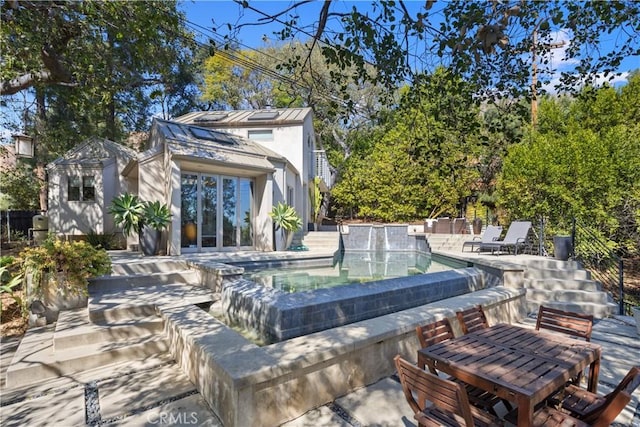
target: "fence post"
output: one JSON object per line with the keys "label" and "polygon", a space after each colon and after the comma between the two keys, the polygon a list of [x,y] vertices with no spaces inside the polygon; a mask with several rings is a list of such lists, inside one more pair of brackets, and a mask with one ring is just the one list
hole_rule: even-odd
{"label": "fence post", "polygon": [[571,249],[573,253],[571,255],[572,258],[575,259],[576,241],[575,243],[576,237],[576,219],[574,216],[572,219],[571,244]]}
{"label": "fence post", "polygon": [[625,315],[624,304],[624,285],[623,276],[624,278],[623,267],[624,267],[622,258],[619,261],[619,314],[621,315]]}
{"label": "fence post", "polygon": [[538,254],[541,256],[546,256],[545,250],[544,247],[544,238],[545,240],[544,233],[544,217],[540,217],[540,232]]}

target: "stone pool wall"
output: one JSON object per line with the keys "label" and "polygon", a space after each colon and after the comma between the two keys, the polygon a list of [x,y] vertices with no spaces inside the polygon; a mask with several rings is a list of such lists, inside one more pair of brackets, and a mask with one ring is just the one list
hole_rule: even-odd
{"label": "stone pool wall", "polygon": [[299,416],[312,409],[326,404],[356,389],[373,383],[394,373],[393,357],[398,353],[415,362],[419,345],[415,332],[415,326],[446,318],[450,319],[458,336],[461,332],[454,312],[478,304],[482,305],[491,324],[518,320],[526,315],[524,289],[511,289],[499,286],[429,304],[262,347],[256,346],[200,309],[190,306],[161,309],[172,355],[226,427],[263,426],[275,426]]}
{"label": "stone pool wall", "polygon": [[437,301],[477,291],[484,288],[487,281],[483,272],[475,267],[348,285],[331,288],[315,290],[311,292],[287,293],[276,289],[260,286],[248,280],[238,280],[225,285],[222,292],[222,300],[223,310],[232,322],[238,324],[247,329],[256,331],[268,342],[277,342],[331,328],[380,316]]}

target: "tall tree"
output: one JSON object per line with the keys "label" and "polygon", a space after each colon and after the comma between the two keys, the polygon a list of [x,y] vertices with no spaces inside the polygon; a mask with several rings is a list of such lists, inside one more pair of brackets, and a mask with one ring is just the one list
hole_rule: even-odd
{"label": "tall tree", "polygon": [[3,46],[3,66],[0,70],[0,93],[4,99],[25,91],[35,102],[35,108],[16,114],[24,118],[23,131],[35,137],[39,180],[43,182],[43,164],[90,136],[101,136],[119,142],[129,130],[147,130],[155,103],[172,108],[167,102],[177,105],[176,94],[187,93],[185,88],[193,84],[193,72],[183,65],[191,63],[193,43],[184,28],[182,13],[177,11],[175,1],[155,2],[145,1],[135,2],[85,1],[80,2],[15,0],[2,3],[0,42]]}
{"label": "tall tree", "polygon": [[[541,59],[537,72],[539,76],[537,91],[550,80],[552,65],[548,55],[558,32],[565,32],[571,39],[563,58],[577,66],[562,75],[560,87],[574,90],[578,83],[591,83],[601,76],[614,77],[623,58],[640,55],[640,3],[632,0],[621,0],[605,2],[585,2],[580,0],[528,1],[515,0],[490,2],[485,0],[438,2],[377,1],[356,3],[349,10],[340,2],[329,0],[322,2],[294,1],[274,14],[257,2],[234,0],[257,18],[241,20],[229,25],[228,41],[233,41],[244,28],[267,23],[281,27],[275,34],[283,40],[298,38],[309,39],[310,50],[321,49],[327,61],[354,72],[333,74],[334,83],[339,87],[354,79],[375,81],[392,89],[424,72],[433,72],[437,66],[445,66],[472,81],[488,96],[498,97],[524,94],[531,97],[532,51]],[[299,62],[308,62],[308,56],[300,56]],[[612,32],[616,38],[611,47]]]}
{"label": "tall tree", "polygon": [[480,123],[479,110],[473,102],[474,87],[458,79],[451,79],[446,69],[438,69],[435,73],[419,77],[420,84],[406,89],[397,111],[391,114],[388,122],[371,148],[348,162],[343,179],[333,188],[334,197],[345,213],[354,212],[356,216],[383,221],[405,221],[438,216],[443,214],[458,215],[479,177],[478,169],[474,167],[480,152]]}

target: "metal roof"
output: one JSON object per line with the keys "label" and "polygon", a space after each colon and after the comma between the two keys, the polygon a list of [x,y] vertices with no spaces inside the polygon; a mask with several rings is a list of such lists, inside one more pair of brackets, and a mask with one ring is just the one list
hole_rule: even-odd
{"label": "metal roof", "polygon": [[221,128],[228,127],[254,127],[275,126],[298,125],[303,123],[305,119],[312,111],[308,106],[304,108],[284,108],[274,109],[215,111],[202,111],[189,113],[173,119],[174,122],[196,124],[200,126]]}

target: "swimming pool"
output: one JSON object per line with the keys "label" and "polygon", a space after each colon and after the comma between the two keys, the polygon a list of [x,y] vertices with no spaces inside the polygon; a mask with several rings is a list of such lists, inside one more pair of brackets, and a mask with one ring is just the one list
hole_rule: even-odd
{"label": "swimming pool", "polygon": [[[422,274],[405,275],[371,280],[363,283],[353,283],[330,287],[294,292],[289,292],[268,286],[259,285],[255,281],[244,278],[227,283],[223,286],[221,298],[222,311],[231,323],[248,330],[256,331],[264,343],[276,342],[418,306],[439,300],[475,291],[484,287],[483,273],[465,262],[443,262],[450,269]],[[426,264],[433,265],[435,260],[440,262],[437,255],[427,254],[426,258],[413,251],[370,256],[372,260],[381,259],[385,260],[394,259],[403,260],[405,273],[413,269],[416,264],[422,267]],[[374,265],[378,268],[382,268],[376,261],[365,268],[366,263],[356,256],[351,265],[363,270],[372,270]],[[292,261],[283,261],[280,266],[271,262],[263,263],[262,268],[285,267]],[[305,260],[300,266],[308,271],[320,260]],[[384,269],[388,274],[398,269],[396,265],[385,263]],[[243,267],[260,268],[260,262],[251,262]],[[343,257],[342,266],[346,264]]]}
{"label": "swimming pool", "polygon": [[284,265],[277,268],[260,268],[258,264],[246,268],[244,278],[266,287],[280,290],[288,293],[308,291],[358,283],[366,283],[372,281],[402,277],[466,267],[465,263],[455,263],[442,258],[436,259],[429,253],[415,251],[409,252],[355,251],[346,251],[338,253],[333,259],[324,259],[313,262],[307,262],[300,265]]}

